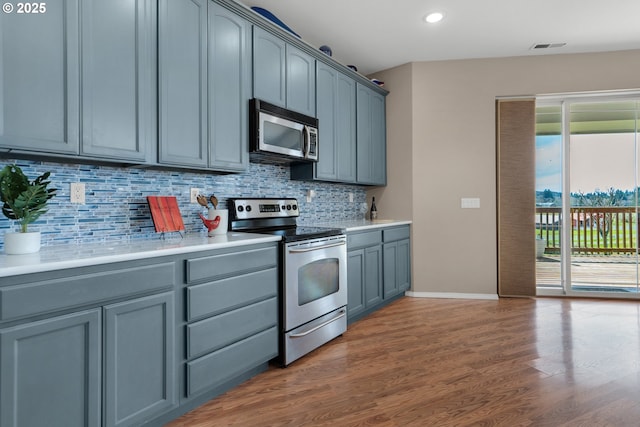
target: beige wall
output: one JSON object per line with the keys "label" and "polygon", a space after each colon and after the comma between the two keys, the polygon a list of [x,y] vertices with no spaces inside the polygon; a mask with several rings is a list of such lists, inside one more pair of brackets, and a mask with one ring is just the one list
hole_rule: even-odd
{"label": "beige wall", "polygon": [[[367,195],[375,195],[380,218],[412,219],[413,281],[412,291],[419,293],[453,293],[493,295],[497,294],[495,122],[495,97],[640,88],[640,50],[619,52],[412,63],[378,73],[374,77],[385,81],[385,88],[390,91],[387,101],[388,187],[371,189]],[[460,209],[460,200],[464,197],[481,198],[481,209]]]}

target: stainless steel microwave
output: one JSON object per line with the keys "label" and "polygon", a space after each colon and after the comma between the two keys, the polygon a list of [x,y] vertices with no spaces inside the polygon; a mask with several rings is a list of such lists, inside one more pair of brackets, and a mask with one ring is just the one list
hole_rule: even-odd
{"label": "stainless steel microwave", "polygon": [[272,161],[278,163],[289,163],[299,161],[318,161],[318,122],[316,118],[282,108],[255,98],[250,101],[249,121],[250,125],[250,145],[251,159],[255,161]]}

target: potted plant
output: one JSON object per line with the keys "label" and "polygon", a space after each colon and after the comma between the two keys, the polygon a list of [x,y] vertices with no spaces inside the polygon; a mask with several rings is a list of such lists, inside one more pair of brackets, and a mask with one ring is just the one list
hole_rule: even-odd
{"label": "potted plant", "polygon": [[47,201],[55,196],[56,188],[48,188],[50,172],[46,172],[31,182],[19,167],[15,164],[5,166],[0,172],[0,200],[3,204],[2,212],[7,218],[18,221],[20,232],[14,233],[5,233],[4,247],[7,254],[23,254],[37,252],[40,248],[40,232],[28,232],[28,225],[36,220],[47,211]]}

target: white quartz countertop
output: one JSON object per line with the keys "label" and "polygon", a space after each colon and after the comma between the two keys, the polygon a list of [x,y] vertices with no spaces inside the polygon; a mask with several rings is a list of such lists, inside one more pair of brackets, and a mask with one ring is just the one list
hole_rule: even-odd
{"label": "white quartz countertop", "polygon": [[187,235],[183,238],[176,234],[164,239],[151,239],[135,241],[116,241],[97,244],[72,244],[49,246],[42,247],[40,251],[34,254],[18,255],[0,254],[0,277],[5,277],[24,274],[124,261],[196,252],[201,251],[280,241],[281,236],[230,232],[226,234],[209,237],[202,235]]}
{"label": "white quartz countertop", "polygon": [[408,220],[378,219],[376,220],[359,220],[337,221],[317,223],[312,225],[323,227],[332,227],[345,229],[347,232],[356,231],[362,231],[370,229],[380,228],[403,225],[408,225],[412,223],[412,221]]}

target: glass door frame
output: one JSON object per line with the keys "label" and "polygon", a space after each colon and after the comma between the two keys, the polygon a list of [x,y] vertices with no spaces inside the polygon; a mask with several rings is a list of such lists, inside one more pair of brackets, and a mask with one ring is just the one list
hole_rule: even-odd
{"label": "glass door frame", "polygon": [[[640,91],[613,91],[609,92],[540,96],[536,97],[536,106],[560,106],[562,119],[561,134],[562,148],[561,152],[562,160],[562,209],[561,216],[562,220],[560,254],[561,263],[560,268],[560,288],[545,288],[536,286],[536,296],[561,296],[599,298],[634,299],[640,299],[640,293],[584,291],[577,291],[572,289],[571,271],[571,253],[572,233],[571,218],[568,222],[563,219],[571,217],[570,174],[571,170],[570,143],[571,105],[581,103],[633,100],[640,100]],[[640,212],[638,205],[640,196],[638,192],[640,169],[639,165],[640,147],[640,130],[639,126],[640,116],[636,116],[636,140],[635,149],[636,171],[635,178],[636,204],[636,221]],[[636,272],[640,270],[640,241],[636,241]],[[635,285],[640,288],[640,282]],[[638,281],[639,274],[636,275]]]}

